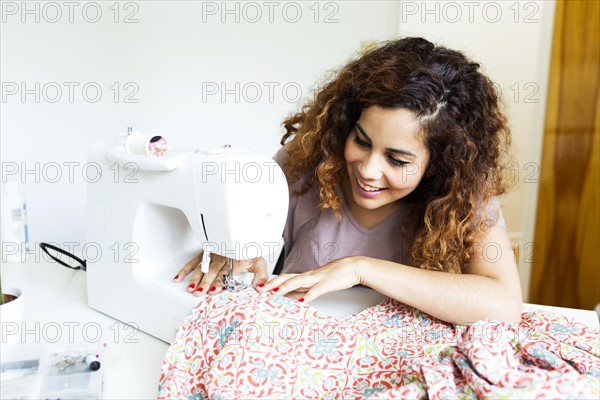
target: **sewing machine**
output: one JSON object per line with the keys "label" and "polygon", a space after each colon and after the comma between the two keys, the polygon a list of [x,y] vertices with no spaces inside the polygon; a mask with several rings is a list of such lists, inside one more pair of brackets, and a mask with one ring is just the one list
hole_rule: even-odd
{"label": "sewing machine", "polygon": [[93,145],[88,158],[88,216],[87,247],[97,249],[97,258],[92,250],[87,251],[87,282],[88,300],[91,307],[167,342],[173,342],[177,330],[188,311],[198,303],[198,299],[186,290],[188,282],[172,283],[173,277],[186,262],[204,250],[203,271],[208,268],[210,254],[218,254],[237,260],[276,256],[287,216],[288,202],[288,188],[282,170],[271,158],[234,150],[228,147],[213,149],[170,149],[163,158],[128,153],[123,143]]}

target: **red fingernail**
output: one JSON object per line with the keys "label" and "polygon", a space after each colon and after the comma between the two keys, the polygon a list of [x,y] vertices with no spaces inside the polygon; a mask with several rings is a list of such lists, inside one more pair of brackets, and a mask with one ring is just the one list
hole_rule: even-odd
{"label": "red fingernail", "polygon": [[199,287],[195,290],[198,292],[202,292],[204,289],[201,287]]}
{"label": "red fingernail", "polygon": [[277,288],[275,288],[274,287],[273,292],[277,292],[279,290],[278,286]]}
{"label": "red fingernail", "polygon": [[299,302],[304,302],[305,299],[303,298],[298,299]]}
{"label": "red fingernail", "polygon": [[178,279],[179,275],[177,275],[173,278],[174,280]]}
{"label": "red fingernail", "polygon": [[209,291],[215,291],[216,289],[216,287],[212,286],[214,287],[211,287]]}
{"label": "red fingernail", "polygon": [[194,289],[195,288],[195,284],[193,283],[189,285],[188,288]]}
{"label": "red fingernail", "polygon": [[266,285],[262,283],[257,285],[259,287],[263,287]]}

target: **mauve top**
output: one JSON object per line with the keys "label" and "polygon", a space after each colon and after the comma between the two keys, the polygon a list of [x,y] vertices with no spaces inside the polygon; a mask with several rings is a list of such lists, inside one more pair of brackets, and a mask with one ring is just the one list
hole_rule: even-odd
{"label": "mauve top", "polygon": [[[314,269],[335,260],[348,256],[360,255],[410,265],[410,253],[416,221],[410,217],[410,205],[400,200],[400,207],[388,218],[374,227],[369,229],[362,226],[355,220],[342,198],[342,219],[338,221],[332,209],[318,210],[320,201],[318,190],[314,187],[309,188],[307,192],[299,195],[296,191],[301,189],[305,180],[301,176],[299,180],[289,185],[289,209],[283,236],[286,256],[282,273],[299,273]],[[498,200],[494,199],[488,208],[488,214],[494,220],[497,212],[498,218],[495,225],[506,228]],[[284,145],[272,158],[282,167],[288,156],[287,149]]]}

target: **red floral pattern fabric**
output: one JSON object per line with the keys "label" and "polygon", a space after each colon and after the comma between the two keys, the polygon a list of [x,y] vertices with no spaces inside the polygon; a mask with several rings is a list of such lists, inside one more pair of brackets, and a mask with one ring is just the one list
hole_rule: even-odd
{"label": "red floral pattern fabric", "polygon": [[341,320],[325,315],[308,305],[282,297],[249,289],[238,293],[225,292],[214,296],[205,296],[185,319],[165,358],[160,374],[159,399],[299,398],[358,399],[421,398],[439,399],[456,398],[600,398],[600,364],[599,331],[548,312],[524,312],[520,323],[510,324],[487,320],[465,326],[448,324],[394,300],[388,300]]}

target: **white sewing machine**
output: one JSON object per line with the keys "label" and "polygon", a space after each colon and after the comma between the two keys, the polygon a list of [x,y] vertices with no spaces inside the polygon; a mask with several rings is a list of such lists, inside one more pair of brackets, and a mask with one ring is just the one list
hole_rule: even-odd
{"label": "white sewing machine", "polygon": [[[204,254],[215,253],[238,260],[266,256],[277,251],[287,216],[288,202],[288,188],[282,170],[271,158],[233,150],[227,147],[209,150],[170,149],[163,158],[128,153],[122,143],[109,145],[96,145],[90,150],[88,168],[90,176],[95,169],[101,175],[88,177],[88,245],[100,250],[94,259],[88,251],[87,270],[88,301],[91,307],[167,342],[173,342],[177,330],[186,313],[198,303],[198,298],[186,291],[187,280],[176,284],[172,282],[173,277],[186,262],[204,250]],[[209,260],[205,256],[202,268],[207,269]]]}

